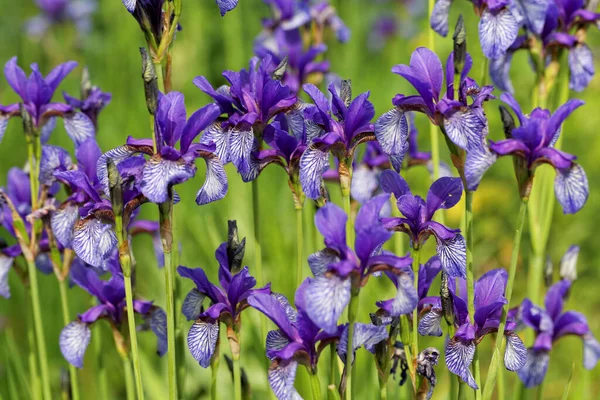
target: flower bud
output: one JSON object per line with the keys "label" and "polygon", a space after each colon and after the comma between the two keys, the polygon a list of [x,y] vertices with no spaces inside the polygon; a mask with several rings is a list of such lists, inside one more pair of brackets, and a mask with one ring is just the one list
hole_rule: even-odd
{"label": "flower bud", "polygon": [[227,253],[228,259],[230,264],[229,268],[232,273],[236,273],[240,271],[242,266],[242,262],[245,252],[245,237],[240,241],[238,236],[237,223],[235,220],[229,220],[228,223],[228,230]]}
{"label": "flower bud", "polygon": [[273,79],[278,81],[282,80],[283,77],[286,71],[288,63],[288,57],[286,56],[279,64],[275,69],[272,74]]}
{"label": "flower bud", "polygon": [[560,264],[560,275],[561,279],[565,279],[573,283],[577,278],[577,263],[579,252],[579,246],[572,245],[567,251],[562,258]]}
{"label": "flower bud", "polygon": [[544,271],[544,283],[547,288],[551,287],[553,283],[553,265],[550,257],[548,256],[546,260]]}
{"label": "flower bud", "polygon": [[342,80],[341,85],[340,96],[346,107],[349,107],[352,101],[352,89],[351,80],[347,79],[349,80]]}
{"label": "flower bud", "polygon": [[93,88],[90,78],[90,76],[89,71],[87,67],[84,67],[82,71],[81,81],[80,86],[81,95],[81,99],[84,100],[88,98]]}
{"label": "flower bud", "polygon": [[21,119],[22,117],[23,128],[24,132],[27,137],[33,137],[35,130],[33,120],[31,116],[25,107],[22,103],[19,104]]}
{"label": "flower bud", "polygon": [[440,295],[442,306],[442,313],[444,318],[448,325],[453,325],[455,317],[454,312],[453,300],[449,288],[449,278],[446,272],[442,270],[441,278]]}
{"label": "flower bud", "polygon": [[504,106],[500,105],[499,108],[504,129],[505,137],[508,139],[512,138],[512,131],[515,127],[515,123],[514,119],[512,115]]}
{"label": "flower bud", "polygon": [[110,197],[113,210],[115,216],[121,216],[123,212],[123,203],[122,184],[122,180],[117,166],[113,160],[110,157],[107,162],[107,168],[109,185]]}
{"label": "flower bud", "polygon": [[151,115],[155,115],[157,107],[159,94],[157,77],[154,65],[150,56],[145,48],[141,47],[140,51],[142,59],[142,77],[144,81],[144,86],[147,109]]}
{"label": "flower bud", "polygon": [[467,52],[467,37],[466,30],[463,19],[462,14],[460,14],[456,24],[455,29],[453,36],[454,48],[454,62],[455,74],[460,75],[463,70],[466,58]]}

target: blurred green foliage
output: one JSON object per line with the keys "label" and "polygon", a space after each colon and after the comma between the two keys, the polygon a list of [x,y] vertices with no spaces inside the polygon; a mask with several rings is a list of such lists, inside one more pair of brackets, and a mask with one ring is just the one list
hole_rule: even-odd
{"label": "blurred green foliage", "polygon": [[[11,2],[4,0],[0,20],[0,64],[17,54],[21,67],[37,61],[44,74],[60,61],[77,60],[81,65],[59,88],[77,96],[81,66],[88,65],[93,83],[114,96],[111,104],[100,114],[98,140],[104,151],[123,143],[127,136],[150,137],[138,48],[146,44],[137,24],[118,0],[100,0],[90,35],[79,38],[72,26],[56,26],[40,40],[25,36],[23,22],[38,13],[33,1]],[[354,94],[369,90],[378,115],[388,110],[395,93],[411,93],[412,87],[389,71],[394,64],[408,63],[412,50],[427,43],[427,20],[407,15],[401,1],[336,0],[339,12],[352,31],[350,43],[342,45],[330,37],[327,58],[331,60],[331,70],[343,77],[352,79]],[[252,54],[253,38],[261,31],[260,20],[269,11],[261,0],[241,0],[239,7],[222,19],[213,0],[185,1],[181,19],[182,31],[177,34],[173,59],[173,88],[185,94],[189,114],[210,100],[191,83],[194,76],[205,75],[215,86],[223,83],[222,70],[244,68]],[[600,179],[600,138],[597,134],[600,80],[597,76],[584,93],[570,93],[588,104],[569,118],[563,130],[565,151],[577,154],[590,180],[590,199],[582,212],[565,217],[557,206],[548,248],[555,266],[570,244],[580,244],[579,277],[567,305],[587,314],[592,331],[600,336],[600,319],[595,319],[600,304],[597,238],[594,233],[600,218]],[[245,263],[253,267],[251,187],[241,182],[234,169],[228,166],[229,192],[224,200],[202,207],[195,206],[194,196],[204,177],[201,165],[197,177],[178,189],[183,201],[175,208],[177,237],[181,244],[181,265],[205,267],[210,277],[216,278],[217,265],[213,251],[226,237],[227,219],[237,219],[241,235],[249,238]],[[488,270],[509,265],[516,214],[519,201],[510,159],[502,159],[487,173],[475,197],[475,257],[476,277]],[[271,166],[260,177],[265,280],[273,282],[273,289],[293,298],[295,270],[294,208],[284,172]],[[568,338],[560,342],[553,352],[545,387],[545,399],[560,399],[575,362],[571,399],[591,398],[600,391],[598,367],[589,374],[581,367],[582,347],[578,338]],[[12,299],[0,301],[0,354],[26,362],[28,301],[18,279],[11,273]],[[251,382],[254,398],[267,398],[266,365],[258,312],[250,311],[243,314],[242,363]],[[46,334],[54,389],[58,390],[60,372],[67,367],[58,347],[58,335],[63,325],[55,276],[40,277]],[[164,306],[163,272],[157,269],[149,237],[135,238],[134,248],[137,261],[137,294]],[[141,333],[142,371],[148,399],[166,398],[166,360],[156,357],[154,335]],[[391,38],[379,52],[368,51],[367,42],[373,21],[380,15],[394,13],[418,29],[412,38]],[[25,164],[26,154],[20,121],[12,120],[0,149],[0,184],[4,184],[8,168]],[[112,398],[124,398],[121,364],[106,324],[97,323],[92,336],[102,336],[103,356],[107,363]],[[477,20],[467,1],[452,6],[451,22],[463,12],[468,32],[468,47],[476,63],[471,75],[480,80],[482,59],[477,36]],[[530,110],[534,77],[525,54],[516,55],[512,70],[517,96],[525,110]],[[211,371],[200,368],[186,351],[187,398],[207,398]],[[367,352],[359,352],[357,398],[376,398],[378,391],[374,364]],[[376,300],[393,296],[390,282],[373,278],[361,297],[360,320],[366,322]],[[83,399],[95,399],[98,392],[94,364],[94,345],[89,346],[80,380]],[[513,298],[516,305],[525,296],[529,246],[526,234]],[[424,194],[430,183],[425,169],[411,169],[405,173],[414,191]],[[72,318],[90,306],[89,296],[77,287],[69,291]],[[503,135],[497,111],[498,100],[485,105],[490,121],[490,139],[500,139]],[[433,399],[449,398],[449,377],[441,359],[438,369],[438,385]],[[231,398],[232,386],[225,363],[221,363],[219,386],[223,399]],[[0,357],[0,395],[8,397],[11,385],[4,357]],[[18,100],[4,79],[0,79],[0,103],[7,104]],[[436,37],[437,52],[444,62],[453,45],[450,38]],[[421,148],[428,150],[428,120],[417,116]],[[311,228],[305,228],[308,255],[322,244]],[[51,143],[73,148],[60,125],[51,138]],[[488,338],[480,346],[484,375],[489,361],[492,341]],[[447,214],[448,224],[458,228],[462,214],[460,205]],[[330,352],[325,350],[321,362],[322,382],[326,382]],[[506,373],[506,396],[512,398],[516,375]],[[156,207],[147,204],[142,212],[145,218],[157,219]],[[598,33],[589,34],[593,52],[600,54]],[[427,339],[423,343],[444,349],[443,338]],[[299,372],[297,387],[309,387],[303,371]],[[397,398],[402,389],[390,382],[390,397]],[[331,188],[333,202],[340,200],[336,188]],[[221,353],[229,353],[223,336]],[[8,345],[11,331],[16,343]],[[185,295],[191,282],[183,282]],[[430,242],[426,250],[431,254],[434,248]],[[447,152],[442,148],[443,157],[448,161]],[[302,388],[301,395],[311,396]]]}

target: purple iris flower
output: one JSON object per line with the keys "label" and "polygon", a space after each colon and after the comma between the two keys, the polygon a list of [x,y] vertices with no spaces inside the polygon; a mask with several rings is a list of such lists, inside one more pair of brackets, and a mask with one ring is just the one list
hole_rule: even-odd
{"label": "purple iris flower", "polygon": [[[78,316],[78,319],[65,326],[60,334],[59,343],[62,354],[68,362],[78,368],[82,368],[85,351],[91,340],[91,325],[102,319],[107,319],[117,333],[121,325],[126,319],[126,305],[124,280],[119,270],[118,262],[114,263],[115,267],[111,270],[112,275],[109,281],[100,279],[95,269],[86,266],[77,259],[71,267],[71,280],[96,298],[99,304],[94,306]],[[158,339],[157,353],[161,356],[167,352],[167,340],[166,315],[164,311],[150,301],[133,299],[134,312],[142,316]]]}
{"label": "purple iris flower", "polygon": [[216,3],[219,8],[221,16],[223,16],[228,12],[234,9],[238,4],[238,0],[216,0]]}
{"label": "purple iris flower", "polygon": [[382,14],[374,21],[371,27],[371,31],[368,37],[368,46],[371,51],[379,51],[383,49],[388,39],[392,39],[398,35],[400,25],[398,20],[395,15]]}
{"label": "purple iris flower", "polygon": [[399,257],[389,254],[381,254],[381,247],[392,235],[380,221],[380,212],[389,199],[389,195],[383,194],[373,198],[362,206],[358,212],[354,226],[356,237],[353,250],[347,244],[345,227],[348,217],[341,208],[332,203],[328,203],[318,211],[315,217],[315,223],[320,233],[324,236],[326,248],[311,255],[308,260],[311,270],[315,276],[306,290],[306,306],[307,314],[314,323],[328,333],[334,333],[337,328],[337,321],[350,300],[351,290],[358,290],[367,283],[370,274],[385,271],[390,272],[399,283],[396,298],[384,304],[392,316],[398,316],[412,311],[417,303],[417,298],[409,271],[412,260],[408,257]]}
{"label": "purple iris flower", "polygon": [[[479,38],[484,55],[488,58],[495,59],[503,55],[517,37],[521,24],[531,24],[538,27],[540,18],[543,20],[547,0],[471,0],[480,19],[479,26]],[[448,28],[449,12],[452,0],[436,0],[430,21],[431,28],[444,37],[448,34]]]}
{"label": "purple iris flower", "polygon": [[[162,203],[169,199],[172,186],[182,183],[194,177],[196,172],[195,159],[204,158],[207,165],[207,171],[205,183],[196,194],[196,204],[202,205],[224,198],[228,188],[227,177],[222,163],[217,154],[217,147],[212,143],[193,143],[194,139],[216,119],[220,113],[218,105],[210,104],[196,111],[187,120],[183,94],[175,91],[160,96],[155,117],[155,136],[156,150],[153,149],[153,140],[128,138],[126,145],[118,147],[105,153],[98,163],[98,175],[108,195],[108,177],[105,163],[108,158],[112,158],[118,166],[132,162],[130,158],[146,154],[150,157],[142,166],[137,184],[142,194],[151,202]],[[179,148],[175,147],[179,141]]]}
{"label": "purple iris flower", "polygon": [[323,31],[325,27],[331,29],[335,34],[338,41],[345,44],[350,38],[351,32],[337,13],[336,9],[327,1],[319,0],[303,0],[310,5],[310,14],[313,21],[320,30]]}
{"label": "purple iris flower", "polygon": [[582,338],[584,345],[584,353],[583,364],[586,369],[593,369],[600,358],[600,344],[596,339],[590,329],[585,316],[575,311],[564,311],[564,302],[571,285],[570,281],[563,279],[551,287],[548,291],[545,298],[545,309],[535,305],[528,299],[524,300],[520,308],[520,319],[535,331],[536,337],[534,345],[527,350],[527,361],[524,367],[517,372],[526,387],[533,387],[541,384],[546,374],[549,362],[551,349],[555,342],[566,335],[575,335]]}
{"label": "purple iris flower", "polygon": [[419,196],[412,194],[406,181],[397,173],[391,170],[387,170],[382,173],[380,180],[382,188],[386,193],[393,193],[397,201],[397,207],[404,217],[390,218],[385,218],[381,221],[388,230],[403,232],[409,235],[413,248],[421,248],[432,234],[437,242],[436,251],[445,272],[451,277],[459,277],[466,278],[466,243],[459,229],[451,229],[433,220],[434,214],[440,209],[450,209],[458,203],[462,195],[463,187],[460,178],[443,177],[434,182],[431,186],[425,200]]}
{"label": "purple iris flower", "polygon": [[[189,292],[182,305],[182,312],[188,320],[195,320],[189,331],[187,341],[190,352],[202,367],[207,368],[213,356],[219,334],[219,322],[223,323],[229,328],[237,328],[241,322],[241,312],[248,307],[248,298],[253,294],[262,293],[267,295],[271,293],[269,284],[263,288],[255,289],[256,281],[250,274],[247,267],[241,268],[244,243],[240,244],[232,250],[230,241],[221,244],[216,251],[215,256],[219,264],[219,280],[220,286],[215,285],[210,282],[202,268],[188,268],[180,265],[177,269],[180,276],[191,279],[197,286]],[[202,304],[207,297],[210,301],[210,306],[205,310]],[[239,252],[241,246],[242,256],[236,256]]]}
{"label": "purple iris flower", "polygon": [[[64,92],[62,93],[67,104],[76,109],[81,110],[92,122],[97,129],[97,117],[101,110],[110,103],[112,96],[110,93],[104,92],[96,86],[92,86],[87,80],[89,87],[82,86],[81,100],[73,97]],[[87,70],[84,70],[84,77],[88,76]]]}
{"label": "purple iris flower", "polygon": [[482,139],[487,133],[488,125],[484,110],[482,106],[483,102],[493,98],[493,86],[479,87],[476,82],[467,76],[472,66],[472,58],[467,54],[460,80],[459,97],[455,100],[454,85],[454,52],[449,55],[446,65],[446,94],[442,97],[441,93],[444,76],[442,65],[437,55],[428,49],[421,47],[413,52],[409,65],[397,65],[391,70],[406,79],[417,91],[420,95],[405,96],[399,93],[393,100],[395,108],[380,116],[375,125],[375,135],[385,152],[390,155],[399,154],[403,149],[409,133],[409,125],[405,115],[407,111],[416,111],[426,114],[434,124],[444,128],[444,132],[455,145],[466,151],[481,147]]}
{"label": "purple iris flower", "polygon": [[318,132],[303,155],[300,162],[300,179],[304,191],[309,198],[317,199],[321,196],[322,174],[329,168],[329,154],[333,153],[339,163],[340,178],[349,179],[348,173],[358,145],[367,141],[373,140],[373,126],[370,122],[375,114],[374,106],[368,99],[370,92],[364,92],[352,100],[349,84],[339,94],[333,82],[328,87],[332,97],[331,103],[318,88],[311,84],[305,84],[304,89],[313,100],[316,107],[307,110],[305,116]]}
{"label": "purple iris flower", "polygon": [[[449,370],[458,376],[472,388],[478,388],[469,368],[477,346],[483,339],[485,335],[497,332],[499,325],[503,305],[506,304],[505,291],[508,275],[504,269],[495,269],[487,272],[476,281],[474,291],[475,314],[472,322],[468,314],[466,281],[460,278],[458,287],[460,292],[451,283],[450,292],[454,306],[454,323],[457,329],[455,334],[446,345],[446,363]],[[505,332],[507,343],[504,358],[505,367],[511,371],[519,371],[525,364],[527,356],[527,351],[521,339],[514,332],[517,322],[509,315]],[[420,303],[428,305],[419,323],[419,332],[422,334],[440,336],[441,332],[440,324],[442,319],[441,300],[435,297],[426,297]]]}
{"label": "purple iris flower", "polygon": [[272,161],[269,150],[261,150],[262,136],[265,129],[277,115],[292,110],[297,102],[297,98],[293,91],[286,85],[281,83],[276,77],[278,66],[273,63],[271,57],[267,56],[259,63],[259,58],[252,58],[248,70],[243,69],[238,72],[226,71],[222,74],[229,82],[231,86],[223,86],[215,90],[205,77],[199,76],[194,79],[194,84],[207,94],[213,98],[220,108],[221,113],[227,114],[227,122],[213,124],[205,133],[201,139],[201,143],[215,142],[216,152],[224,163],[231,161],[236,167],[245,182],[253,181],[260,172],[262,163],[267,163]]}
{"label": "purple iris flower", "polygon": [[[267,357],[271,360],[268,377],[269,383],[276,397],[280,400],[290,400],[298,397],[294,384],[298,364],[302,364],[309,369],[312,373],[316,373],[319,356],[321,351],[327,344],[338,341],[338,353],[344,358],[348,334],[347,324],[338,326],[335,331],[329,333],[321,329],[311,320],[307,311],[308,304],[307,291],[310,286],[311,279],[307,278],[296,291],[295,300],[296,310],[291,306],[286,297],[278,293],[268,294],[260,293],[251,295],[247,300],[250,305],[264,314],[275,323],[278,329],[268,332],[266,340]],[[385,326],[356,323],[353,343],[355,351],[364,345],[372,353],[374,345],[383,340],[387,339],[388,334]]]}
{"label": "purple iris flower", "polygon": [[[378,142],[374,141],[366,143],[366,148],[361,161],[353,167],[353,175],[350,190],[351,197],[362,205],[375,196],[380,190],[379,178],[382,171],[390,167],[390,159],[383,151]],[[389,215],[389,209],[384,211],[384,215]],[[383,207],[387,208],[387,205]]]}
{"label": "purple iris flower", "polygon": [[[520,123],[519,127],[513,129],[508,139],[490,143],[491,157],[513,155],[517,161],[516,171],[522,197],[528,197],[536,166],[545,163],[550,164],[556,170],[555,187],[555,194],[565,214],[576,213],[584,206],[589,194],[589,187],[587,177],[582,167],[574,161],[577,157],[554,148],[560,134],[561,126],[567,117],[575,110],[585,103],[580,100],[573,99],[559,107],[552,115],[548,109],[535,108],[529,116],[524,115],[519,104],[510,93],[504,93],[500,99],[512,108]],[[479,160],[467,158],[465,168],[472,175],[466,174],[469,185],[473,182],[478,182],[491,163],[482,165]]]}
{"label": "purple iris flower", "polygon": [[[527,29],[537,35],[542,42],[544,54],[552,55],[559,49],[565,49],[568,53],[568,63],[570,71],[570,89],[577,91],[582,91],[587,87],[595,72],[592,52],[585,42],[585,29],[596,24],[600,18],[600,14],[594,12],[590,5],[594,7],[593,2],[586,6],[585,0],[556,0],[547,2],[547,7],[537,19],[536,29],[529,28]],[[509,73],[513,53],[517,50],[530,48],[525,36],[519,36],[510,47],[505,55],[494,61],[490,64],[490,75],[495,84],[502,90],[513,92],[513,88]]]}
{"label": "purple iris flower", "polygon": [[88,33],[91,29],[91,17],[96,8],[96,2],[93,0],[36,0],[36,4],[42,13],[28,20],[25,25],[28,34],[32,36],[41,37],[55,24],[61,24],[67,22],[72,22],[79,33],[84,34]]}
{"label": "purple iris flower", "polygon": [[[31,64],[32,72],[28,78],[24,72],[17,64],[17,58],[13,57],[6,64],[4,70],[5,77],[10,86],[21,98],[25,109],[32,119],[34,126],[39,132],[43,142],[47,139],[54,126],[56,117],[63,117],[65,131],[77,146],[87,139],[94,137],[95,131],[93,123],[85,114],[76,111],[69,105],[62,103],[51,103],[52,96],[60,83],[78,64],[74,62],[67,62],[56,67],[44,78],[40,72],[37,64]],[[0,108],[0,140],[2,139],[6,126],[6,118],[20,115],[19,104],[13,104]]]}

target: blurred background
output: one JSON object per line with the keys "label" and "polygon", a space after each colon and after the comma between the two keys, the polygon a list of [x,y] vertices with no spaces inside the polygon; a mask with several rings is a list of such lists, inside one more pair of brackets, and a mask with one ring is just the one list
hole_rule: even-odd
{"label": "blurred background", "polygon": [[[146,43],[138,25],[119,0],[103,0],[95,5],[87,34],[68,22],[51,26],[44,33],[27,30],[28,21],[40,12],[33,0],[4,2],[0,16],[0,65],[16,54],[22,68],[36,61],[45,75],[54,65],[71,59],[80,63],[58,89],[78,97],[81,66],[88,66],[93,83],[114,96],[111,103],[100,113],[97,139],[104,152],[125,142],[126,136],[148,137],[148,116],[145,104],[139,50]],[[378,116],[391,108],[391,98],[397,93],[413,94],[411,86],[389,71],[394,64],[408,63],[412,50],[427,45],[428,26],[425,1],[337,0],[332,1],[353,33],[349,42],[341,45],[332,36],[326,39],[332,72],[352,81],[354,94],[369,90]],[[261,29],[261,19],[270,12],[262,0],[240,0],[239,7],[221,19],[214,0],[183,1],[182,31],[177,34],[173,55],[173,89],[185,93],[188,115],[211,100],[192,84],[193,77],[204,74],[215,87],[226,82],[220,73],[225,69],[238,70],[246,66],[253,53],[253,40]],[[566,217],[557,205],[547,251],[556,266],[571,243],[581,245],[577,279],[566,307],[586,313],[593,333],[600,336],[599,254],[595,229],[600,222],[600,170],[599,99],[600,80],[597,75],[584,93],[570,93],[588,103],[569,118],[563,129],[563,150],[577,155],[590,180],[590,197],[582,212]],[[205,268],[209,276],[216,279],[217,267],[213,252],[226,237],[227,219],[237,219],[241,236],[249,237],[245,261],[253,269],[251,187],[243,183],[232,167],[228,166],[229,192],[224,200],[202,207],[195,206],[194,197],[204,178],[204,168],[200,163],[197,177],[177,189],[183,201],[175,208],[177,237],[181,244],[181,265]],[[475,277],[492,268],[508,267],[519,200],[510,158],[501,159],[486,175],[475,197]],[[273,282],[273,289],[293,297],[292,278],[295,274],[295,251],[294,210],[286,176],[280,168],[270,167],[260,175],[264,268],[266,280]],[[0,299],[0,395],[9,397],[7,364],[27,366],[27,301],[20,280],[10,273],[11,300]],[[587,373],[582,366],[582,345],[579,338],[562,339],[552,352],[544,398],[559,399],[573,370],[572,399],[593,398],[600,392],[599,368]],[[248,311],[243,315],[242,364],[252,386],[253,398],[267,398],[266,360],[257,311]],[[40,277],[44,321],[53,383],[58,386],[61,372],[67,365],[58,348],[58,335],[63,326],[56,277],[49,275]],[[164,307],[164,276],[152,254],[150,237],[139,237],[133,242],[137,264],[137,294]],[[166,360],[156,357],[154,335],[141,333],[142,372],[148,399],[161,399],[167,397]],[[27,158],[20,120],[11,121],[0,148],[0,185],[4,185],[9,167],[23,166]],[[106,323],[95,324],[92,335],[101,337],[113,398],[124,398],[121,362]],[[483,60],[477,36],[477,19],[468,1],[456,1],[451,10],[451,27],[460,13],[464,14],[468,35],[468,48],[475,61],[471,76],[480,80]],[[513,61],[512,75],[517,98],[528,112],[535,78],[523,51]],[[208,398],[211,370],[203,370],[186,352],[186,398]],[[358,352],[359,377],[358,398],[374,398],[379,394],[373,360],[366,351]],[[366,322],[376,300],[393,297],[391,282],[373,278],[361,295],[360,322]],[[513,299],[515,306],[525,297],[530,246],[526,229]],[[88,350],[84,369],[79,372],[83,399],[97,398],[93,352]],[[414,192],[424,195],[431,181],[425,168],[413,168],[404,173]],[[91,299],[77,286],[69,291],[72,319],[89,307]],[[491,139],[503,138],[497,100],[486,103]],[[449,398],[449,377],[441,358],[434,400]],[[231,398],[232,388],[229,372],[223,361],[218,380],[223,399]],[[429,151],[429,126],[425,117],[417,116],[420,149]],[[0,78],[0,104],[9,104],[18,101],[4,78]],[[444,62],[452,48],[452,39],[436,36],[436,51]],[[483,372],[487,371],[493,341],[489,336],[480,346]],[[60,123],[49,142],[73,149]],[[305,227],[307,255],[321,247],[323,241],[310,233]],[[447,214],[447,225],[460,227],[461,204]],[[595,54],[600,54],[598,31],[591,30],[588,41]],[[157,208],[150,204],[142,207],[145,218],[157,219]],[[507,396],[511,396],[516,375],[506,373]],[[398,398],[405,390],[390,382],[390,398]],[[330,355],[326,351],[320,365],[324,383]],[[422,341],[443,350],[443,338]],[[303,386],[304,370],[299,369],[298,387]],[[339,192],[332,186],[332,201],[339,201]],[[432,255],[435,247],[430,239],[425,251]],[[183,295],[191,288],[191,282],[183,282]],[[446,146],[442,146],[442,157],[449,163]],[[81,8],[94,5],[82,2]],[[63,101],[59,91],[55,99]],[[220,352],[228,354],[227,345]]]}

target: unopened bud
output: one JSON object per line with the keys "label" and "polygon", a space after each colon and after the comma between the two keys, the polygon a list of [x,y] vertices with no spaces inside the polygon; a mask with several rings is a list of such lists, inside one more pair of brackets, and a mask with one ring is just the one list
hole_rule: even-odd
{"label": "unopened bud", "polygon": [[24,133],[29,137],[31,137],[35,134],[35,129],[32,117],[31,116],[25,107],[21,102],[19,105],[23,126]]}
{"label": "unopened bud", "polygon": [[450,292],[449,285],[449,278],[446,272],[442,271],[441,279],[440,294],[441,301],[442,305],[442,313],[444,318],[448,325],[453,325],[455,321],[453,300]]}
{"label": "unopened bud", "polygon": [[240,241],[238,236],[237,223],[234,219],[233,221],[229,220],[228,223],[228,230],[227,253],[229,264],[230,271],[233,273],[236,273],[241,270],[242,262],[245,252],[245,237]]}
{"label": "unopened bud", "polygon": [[113,160],[110,157],[107,162],[107,168],[109,185],[110,197],[113,210],[116,217],[122,215],[123,207],[122,180],[117,166]]}
{"label": "unopened bud", "polygon": [[547,288],[551,287],[553,283],[553,265],[550,257],[548,256],[546,260],[544,271],[544,283]]}
{"label": "unopened bud", "polygon": [[140,51],[142,59],[142,77],[144,81],[144,86],[147,109],[151,115],[155,115],[157,107],[159,93],[157,77],[154,65],[150,56],[145,48],[141,47]]}
{"label": "unopened bud", "polygon": [[349,80],[342,80],[341,85],[340,96],[342,100],[346,106],[347,108],[351,104],[352,98],[352,89],[351,80],[347,79]]}
{"label": "unopened bud", "polygon": [[279,64],[275,69],[272,74],[272,78],[279,81],[282,79],[286,71],[288,63],[288,57],[286,56]]}
{"label": "unopened bud", "polygon": [[577,278],[577,263],[579,252],[579,246],[573,245],[567,251],[562,258],[560,264],[560,275],[561,279],[565,279],[574,282]]}
{"label": "unopened bud", "polygon": [[80,86],[81,95],[81,99],[84,100],[88,98],[91,92],[93,87],[91,82],[90,77],[89,71],[87,67],[84,67],[82,71],[81,81]]}
{"label": "unopened bud", "polygon": [[512,131],[515,127],[515,122],[513,117],[511,113],[504,106],[500,105],[499,108],[500,114],[504,129],[505,137],[509,140],[512,136]]}
{"label": "unopened bud", "polygon": [[467,52],[467,37],[465,25],[461,14],[458,19],[456,24],[454,33],[453,37],[454,45],[454,60],[455,74],[459,75],[462,73],[465,63]]}

